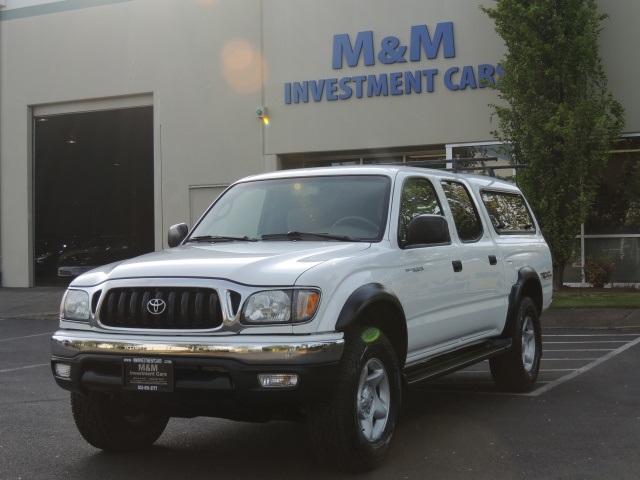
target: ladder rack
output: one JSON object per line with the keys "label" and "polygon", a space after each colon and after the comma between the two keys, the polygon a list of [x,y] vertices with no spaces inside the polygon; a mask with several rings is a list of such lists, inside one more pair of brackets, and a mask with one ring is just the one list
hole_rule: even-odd
{"label": "ladder rack", "polygon": [[[491,157],[461,158],[450,159],[428,160],[419,160],[402,163],[402,165],[426,168],[434,168],[455,173],[464,172],[469,172],[486,170],[489,176],[495,177],[495,170],[525,168],[524,164],[490,166],[484,165],[464,165],[466,164],[480,162],[491,162],[498,161],[498,157]],[[450,167],[437,167],[443,163],[453,165]]]}

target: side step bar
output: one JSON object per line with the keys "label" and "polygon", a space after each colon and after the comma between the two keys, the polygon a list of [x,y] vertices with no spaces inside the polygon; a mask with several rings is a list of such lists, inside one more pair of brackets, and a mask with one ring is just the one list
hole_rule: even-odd
{"label": "side step bar", "polygon": [[404,370],[403,375],[406,383],[410,385],[419,382],[440,377],[501,354],[512,349],[512,339],[496,339],[494,340],[489,340],[480,344],[465,348],[458,351],[433,358],[419,364],[409,367]]}

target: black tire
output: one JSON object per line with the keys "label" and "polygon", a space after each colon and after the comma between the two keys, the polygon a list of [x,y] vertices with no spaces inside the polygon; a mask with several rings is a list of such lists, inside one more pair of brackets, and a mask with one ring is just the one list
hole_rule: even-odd
{"label": "black tire", "polygon": [[512,392],[522,392],[529,391],[534,385],[538,375],[542,352],[541,327],[537,309],[531,298],[523,297],[520,301],[514,318],[512,319],[508,336],[513,340],[513,349],[499,356],[490,359],[490,370],[495,384],[499,389]]}
{"label": "black tire", "polygon": [[126,452],[138,450],[151,446],[162,434],[169,420],[169,416],[147,413],[135,413],[126,411],[122,402],[105,394],[95,392],[87,395],[71,393],[71,401],[73,416],[77,427],[84,439],[93,446],[106,451],[119,452]]}
{"label": "black tire", "polygon": [[401,380],[398,363],[393,347],[385,335],[376,328],[358,327],[349,333],[341,360],[340,373],[335,388],[327,400],[310,405],[308,409],[308,424],[316,452],[321,461],[332,468],[354,472],[368,471],[380,465],[386,457],[397,425],[401,404]]}

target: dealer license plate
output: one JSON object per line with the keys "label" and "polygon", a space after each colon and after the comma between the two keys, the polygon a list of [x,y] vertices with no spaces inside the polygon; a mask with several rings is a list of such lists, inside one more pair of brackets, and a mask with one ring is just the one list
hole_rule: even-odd
{"label": "dealer license plate", "polygon": [[173,361],[168,359],[145,357],[126,357],[124,360],[124,389],[131,390],[153,392],[169,392],[173,390],[174,377]]}

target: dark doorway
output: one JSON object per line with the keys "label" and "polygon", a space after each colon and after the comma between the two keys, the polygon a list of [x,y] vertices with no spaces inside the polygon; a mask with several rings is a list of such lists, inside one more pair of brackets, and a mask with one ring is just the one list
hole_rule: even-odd
{"label": "dark doorway", "polygon": [[155,250],[154,249],[153,140],[153,107],[132,108],[34,117],[34,166],[35,284],[42,285],[67,281],[90,268]]}

